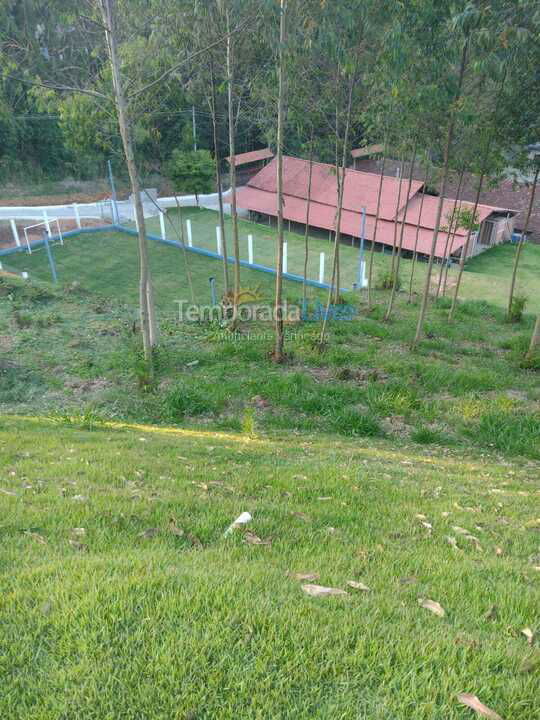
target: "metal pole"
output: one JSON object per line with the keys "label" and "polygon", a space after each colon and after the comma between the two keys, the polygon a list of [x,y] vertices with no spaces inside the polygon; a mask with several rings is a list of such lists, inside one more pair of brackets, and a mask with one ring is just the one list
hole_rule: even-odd
{"label": "metal pole", "polygon": [[119,217],[117,205],[117,200],[116,191],[112,169],[111,161],[110,158],[107,162],[108,166],[109,181],[110,181],[112,197],[113,219],[114,224],[119,224]]}
{"label": "metal pole", "polygon": [[49,243],[49,237],[47,232],[43,230],[43,239],[47,254],[52,276],[54,284],[58,283],[57,273],[55,264],[51,249]]}
{"label": "metal pole", "polygon": [[359,252],[357,274],[357,279],[356,283],[358,288],[362,289],[363,285],[363,281],[364,253],[365,233],[366,217],[366,210],[363,206],[362,211],[361,231]]}
{"label": "metal pole", "polygon": [[194,151],[197,151],[196,127],[196,125],[195,108],[196,107],[192,106],[192,117],[193,137],[193,141]]}

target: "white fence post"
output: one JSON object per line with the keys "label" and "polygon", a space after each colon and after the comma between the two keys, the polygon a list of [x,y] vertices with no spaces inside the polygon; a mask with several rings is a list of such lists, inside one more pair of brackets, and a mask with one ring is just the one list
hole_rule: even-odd
{"label": "white fence post", "polygon": [[50,237],[51,234],[51,232],[48,215],[46,210],[43,210],[43,214],[44,222],[47,232],[47,233]]}
{"label": "white fence post", "polygon": [[191,220],[187,218],[186,223],[186,227],[188,239],[188,246],[192,248],[193,242],[192,237],[192,233]]}
{"label": "white fence post", "polygon": [[21,245],[17,227],[14,219],[11,219],[10,222],[11,227],[14,239],[17,247],[20,247]]}
{"label": "white fence post", "polygon": [[254,260],[253,259],[253,237],[250,233],[250,235],[248,235],[248,258],[249,264],[253,265]]}
{"label": "white fence post", "polygon": [[221,230],[220,226],[216,226],[216,234],[217,250],[217,254],[221,256],[222,252],[221,231]]}
{"label": "white fence post", "polygon": [[319,281],[320,283],[324,283],[324,277],[325,257],[325,253],[321,251],[319,261]]}
{"label": "white fence post", "polygon": [[283,242],[283,272],[285,275],[288,271],[288,259],[287,246],[287,242]]}
{"label": "white fence post", "polygon": [[164,217],[164,212],[160,212],[159,215],[160,227],[161,237],[164,241],[166,238],[165,224]]}
{"label": "white fence post", "polygon": [[73,206],[76,223],[78,228],[80,229],[81,227],[81,222],[79,210],[78,205],[77,203],[73,203]]}

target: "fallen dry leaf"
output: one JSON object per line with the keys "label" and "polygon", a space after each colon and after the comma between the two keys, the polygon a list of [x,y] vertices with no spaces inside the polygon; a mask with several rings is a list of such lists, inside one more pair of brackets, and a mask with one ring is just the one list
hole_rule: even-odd
{"label": "fallen dry leaf", "polygon": [[534,634],[530,627],[526,627],[521,631],[522,633],[527,639],[529,645],[533,645],[532,644],[534,640]]}
{"label": "fallen dry leaf", "polygon": [[288,572],[288,575],[293,579],[299,581],[311,581],[318,580],[320,576],[319,573],[314,572],[310,572],[302,573],[301,572],[293,573]]}
{"label": "fallen dry leaf", "polygon": [[138,537],[142,538],[147,539],[154,537],[159,534],[159,528],[150,528],[140,533],[139,533]]}
{"label": "fallen dry leaf", "polygon": [[69,543],[74,549],[75,549],[81,552],[84,552],[88,550],[88,549],[87,545],[78,541],[71,539],[70,538]]}
{"label": "fallen dry leaf", "polygon": [[290,513],[293,516],[303,520],[307,522],[311,522],[311,518],[307,515],[306,514],[299,511],[294,511]]}
{"label": "fallen dry leaf", "polygon": [[347,580],[347,585],[354,589],[362,591],[367,592],[371,591],[371,589],[363,583],[351,580]]}
{"label": "fallen dry leaf", "polygon": [[26,531],[23,533],[38,543],[43,545],[47,544],[47,540],[41,535],[35,532],[30,531]]}
{"label": "fallen dry leaf", "polygon": [[452,526],[452,529],[458,534],[468,536],[466,535],[470,535],[470,532],[467,530],[459,526]]}
{"label": "fallen dry leaf", "polygon": [[498,556],[502,556],[503,554],[503,549],[500,547],[496,547],[495,550],[495,554]]}
{"label": "fallen dry leaf", "polygon": [[490,609],[484,614],[484,618],[487,620],[492,620],[496,619],[498,615],[498,611],[496,606],[494,605],[490,607]]}
{"label": "fallen dry leaf", "polygon": [[176,536],[181,537],[185,534],[181,527],[178,527],[174,518],[170,518],[169,521],[169,532],[172,532],[173,535],[178,535]]}
{"label": "fallen dry leaf", "polygon": [[348,593],[344,590],[337,588],[327,587],[314,584],[305,584],[301,586],[301,587],[304,592],[309,595],[314,597],[336,595],[347,595]]}
{"label": "fallen dry leaf", "polygon": [[520,673],[527,673],[535,671],[540,667],[540,653],[538,653],[525,658],[522,662],[520,666]]}
{"label": "fallen dry leaf", "polygon": [[452,536],[447,536],[446,538],[447,542],[451,545],[453,549],[458,550],[460,550],[459,549],[456,538]]}
{"label": "fallen dry leaf", "polygon": [[488,718],[488,720],[502,720],[501,716],[481,702],[477,696],[469,693],[458,693],[457,698],[460,703],[470,708],[483,717]]}
{"label": "fallen dry leaf", "polygon": [[418,582],[418,578],[415,576],[404,576],[399,579],[399,583],[402,585],[409,585]]}
{"label": "fallen dry leaf", "polygon": [[445,617],[445,611],[443,607],[437,602],[429,599],[419,598],[418,601],[421,607],[422,607],[441,617]]}
{"label": "fallen dry leaf", "polygon": [[76,527],[71,529],[71,534],[77,537],[81,537],[86,535],[86,531],[85,528],[81,527]]}
{"label": "fallen dry leaf", "polygon": [[263,545],[267,546],[271,545],[271,539],[262,539],[258,536],[250,531],[246,531],[244,534],[244,541],[251,545]]}

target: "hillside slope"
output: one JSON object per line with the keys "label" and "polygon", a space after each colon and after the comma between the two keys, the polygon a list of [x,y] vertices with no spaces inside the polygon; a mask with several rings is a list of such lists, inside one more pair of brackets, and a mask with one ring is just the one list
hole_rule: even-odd
{"label": "hillside slope", "polygon": [[[538,604],[538,464],[499,461],[494,456],[435,451],[376,440],[350,440],[318,435],[264,437],[142,426],[101,425],[89,430],[65,423],[11,416],[0,418],[0,440],[4,465],[0,486],[1,678],[0,713],[11,720],[55,720],[59,718],[190,718],[200,720],[244,718],[392,718],[396,720],[456,720],[470,716],[456,701],[457,692],[472,692],[506,719],[529,720],[536,714],[539,654],[521,632],[535,623]],[[251,512],[250,535],[239,530],[225,538],[222,533],[241,511]],[[300,586],[308,582],[345,590],[343,596],[311,597]],[[420,606],[419,598],[438,602],[446,612],[443,618]],[[353,589],[347,581],[362,582],[369,590]]]}

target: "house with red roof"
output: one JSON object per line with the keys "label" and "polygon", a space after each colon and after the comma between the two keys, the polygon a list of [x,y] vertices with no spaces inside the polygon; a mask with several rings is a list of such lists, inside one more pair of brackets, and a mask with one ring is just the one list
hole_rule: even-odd
{"label": "house with red roof", "polygon": [[[411,253],[416,249],[421,256],[429,256],[437,213],[438,197],[424,193],[424,183],[419,180],[412,180],[408,193],[408,179],[404,178],[401,183],[398,177],[383,176],[379,217],[375,238],[375,223],[380,175],[348,168],[345,172],[343,207],[341,222],[342,239],[354,244],[360,240],[363,226],[362,212],[365,207],[365,240],[376,242],[376,246],[391,246],[399,240],[403,223],[402,249]],[[237,207],[247,212],[251,218],[262,221],[277,217],[276,162],[275,158],[237,190]],[[337,197],[337,183],[335,166],[323,163],[313,163],[309,217],[309,227],[333,232],[335,228]],[[304,226],[307,220],[309,161],[284,155],[283,162],[284,192],[284,220]],[[475,255],[491,246],[511,239],[515,210],[479,204],[477,211],[478,231],[474,233],[468,255]],[[437,240],[435,255],[439,259],[459,257],[466,240],[467,230],[459,226],[449,232],[455,201],[450,198],[444,200],[440,231]],[[457,202],[459,210],[473,209],[473,202]]]}

